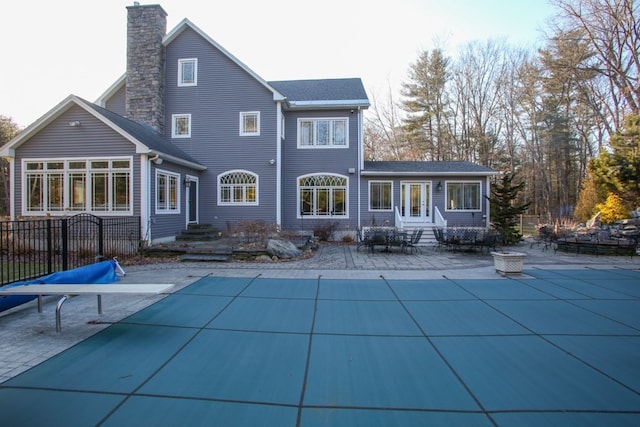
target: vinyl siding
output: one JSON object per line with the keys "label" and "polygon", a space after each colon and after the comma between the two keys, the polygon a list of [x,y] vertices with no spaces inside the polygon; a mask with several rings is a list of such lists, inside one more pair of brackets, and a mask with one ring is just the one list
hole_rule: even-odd
{"label": "vinyl siding", "polygon": [[[358,131],[359,127],[358,114],[352,113],[348,110],[324,110],[320,111],[286,111],[285,132],[286,139],[283,146],[283,164],[282,181],[283,205],[282,210],[283,228],[298,230],[303,229],[308,229],[321,225],[329,220],[337,223],[340,230],[357,227],[357,174],[349,174],[349,168],[358,169]],[[331,173],[348,177],[348,218],[336,217],[331,217],[319,219],[298,219],[298,208],[297,179],[304,174]],[[324,117],[347,117],[349,121],[349,148],[305,148],[301,149],[297,148],[298,118],[321,118]]]}
{"label": "vinyl siding", "polygon": [[118,114],[126,117],[125,98],[126,86],[122,84],[122,87],[115,92],[110,98],[106,100],[105,104],[105,108]]}
{"label": "vinyl siding", "polygon": [[[191,29],[185,29],[167,48],[165,122],[165,133],[174,144],[195,158],[208,168],[200,176],[200,223],[209,223],[225,231],[243,220],[263,220],[269,222],[276,222],[276,165],[271,165],[268,160],[277,158],[276,132],[277,128],[277,109],[272,93],[236,64]],[[217,176],[221,173],[235,169],[247,170],[259,176],[259,204],[255,206],[217,206]],[[198,58],[197,86],[177,87],[177,72],[178,60],[185,58]],[[239,136],[239,112],[260,111],[260,136]],[[171,139],[172,114],[191,114],[191,139]]]}

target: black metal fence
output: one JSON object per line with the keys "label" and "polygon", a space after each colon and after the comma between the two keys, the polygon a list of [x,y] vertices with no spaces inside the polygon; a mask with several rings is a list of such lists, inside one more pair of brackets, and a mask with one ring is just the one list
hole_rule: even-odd
{"label": "black metal fence", "polygon": [[35,278],[58,271],[62,271],[90,264],[106,258],[132,256],[139,252],[141,234],[140,217],[103,218],[88,214],[79,214],[71,217],[12,221],[0,221],[0,285]]}

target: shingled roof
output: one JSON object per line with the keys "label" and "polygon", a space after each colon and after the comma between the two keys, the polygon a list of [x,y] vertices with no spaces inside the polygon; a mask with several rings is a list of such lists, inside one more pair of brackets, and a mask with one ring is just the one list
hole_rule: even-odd
{"label": "shingled roof", "polygon": [[466,161],[365,161],[362,175],[454,175],[458,176],[465,175],[477,175],[485,176],[498,174],[498,172],[490,168]]}
{"label": "shingled roof", "polygon": [[275,89],[286,97],[288,107],[292,109],[299,108],[322,108],[345,107],[354,107],[368,108],[370,104],[361,79],[357,78],[346,78],[344,79],[295,80],[287,81],[277,81],[267,82]]}

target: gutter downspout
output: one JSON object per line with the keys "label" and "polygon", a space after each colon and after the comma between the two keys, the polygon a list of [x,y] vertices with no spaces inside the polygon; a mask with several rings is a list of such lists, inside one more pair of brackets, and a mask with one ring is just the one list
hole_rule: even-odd
{"label": "gutter downspout", "polygon": [[359,145],[358,152],[357,184],[357,228],[359,229],[361,226],[361,171],[363,167],[364,150],[363,135],[363,112],[361,108],[362,107],[358,107],[358,118],[359,122],[358,129],[358,141]]}
{"label": "gutter downspout", "polygon": [[151,169],[150,162],[152,161],[149,155],[142,155],[140,158],[140,163],[141,167],[140,172],[140,213],[142,224],[142,239],[147,245],[151,245],[151,228],[150,205],[150,195],[151,191],[150,187],[151,181]]}
{"label": "gutter downspout", "polygon": [[282,192],[281,188],[282,172],[282,124],[283,120],[282,109],[282,102],[277,102],[277,126],[276,139],[277,137],[276,146],[276,224],[280,229],[282,222]]}

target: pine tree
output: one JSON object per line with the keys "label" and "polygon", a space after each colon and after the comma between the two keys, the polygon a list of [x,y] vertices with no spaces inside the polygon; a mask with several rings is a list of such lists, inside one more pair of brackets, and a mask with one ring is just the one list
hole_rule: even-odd
{"label": "pine tree", "polygon": [[522,237],[517,227],[519,222],[518,218],[521,214],[525,213],[530,203],[519,203],[518,200],[519,193],[525,188],[525,183],[514,184],[516,174],[511,172],[507,172],[502,177],[500,181],[491,183],[491,196],[489,197],[491,209],[491,216],[493,227],[497,230],[501,237],[502,242],[507,245],[518,243]]}

